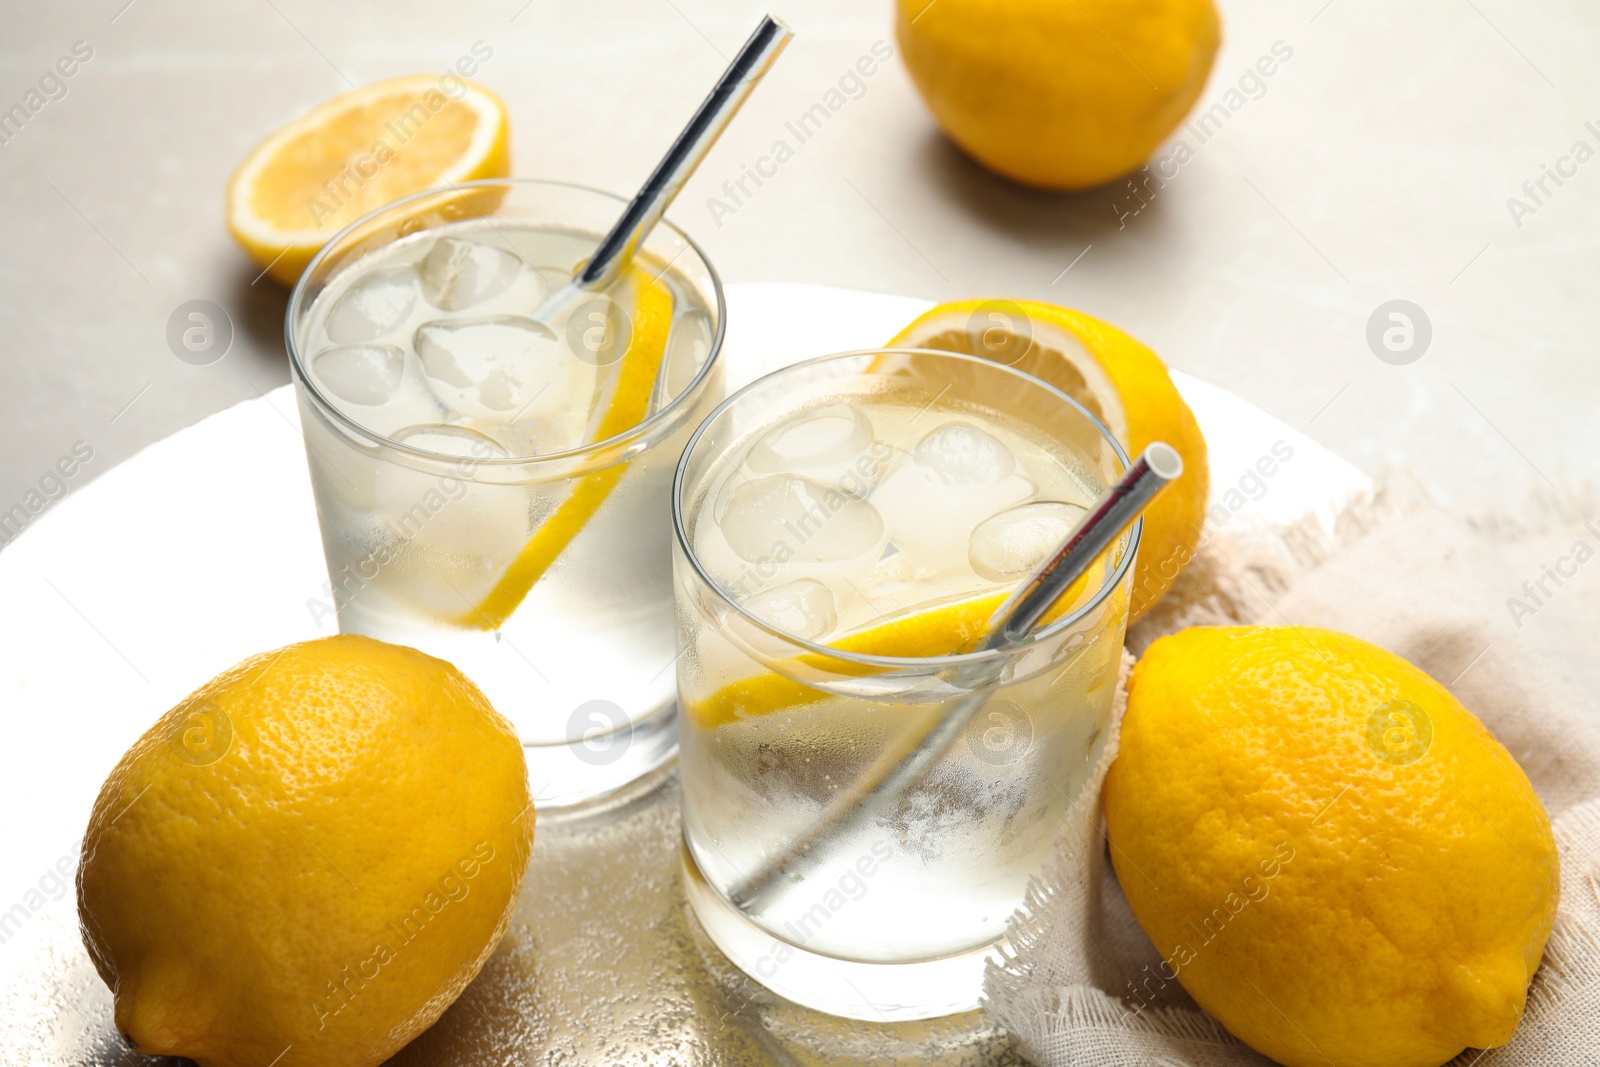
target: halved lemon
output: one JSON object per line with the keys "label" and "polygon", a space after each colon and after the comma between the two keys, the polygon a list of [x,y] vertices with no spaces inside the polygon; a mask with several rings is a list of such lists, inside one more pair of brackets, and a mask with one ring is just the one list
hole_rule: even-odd
{"label": "halved lemon", "polygon": [[293,284],[317,250],[341,229],[368,212],[407,195],[437,186],[509,174],[509,123],[503,101],[479,84],[421,73],[381,81],[338,96],[274,132],[252,150],[230,178],[226,199],[228,231],[263,270],[285,285]]}
{"label": "halved lemon", "polygon": [[[617,290],[618,298],[633,297],[630,339],[611,377],[609,399],[602,398],[593,439],[600,442],[636,426],[646,417],[666,348],[673,315],[673,297],[665,285],[643,268],[630,266]],[[537,529],[483,601],[455,621],[462,626],[484,630],[497,630],[524,600],[533,587],[592,518],[620,480],[627,464],[618,462],[575,479],[569,495]]]}
{"label": "halved lemon", "polygon": [[1199,545],[1208,502],[1209,476],[1206,445],[1192,412],[1179,394],[1163,363],[1150,348],[1113,326],[1078,311],[1035,301],[972,300],[940,304],[915,320],[889,342],[890,346],[938,349],[974,355],[1021,370],[1062,390],[1102,420],[1132,457],[1154,441],[1165,441],[1184,458],[1184,475],[1162,492],[1147,510],[1135,573],[1130,625],[1159,600]]}

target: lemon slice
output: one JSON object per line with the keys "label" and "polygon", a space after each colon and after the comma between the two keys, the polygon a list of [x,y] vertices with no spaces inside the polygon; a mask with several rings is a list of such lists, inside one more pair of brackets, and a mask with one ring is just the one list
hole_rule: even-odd
{"label": "lemon slice", "polygon": [[[839,651],[859,655],[927,658],[954,653],[979,632],[1008,594],[1007,590],[916,611],[848,634],[827,646]],[[726,684],[704,700],[688,702],[688,714],[703,729],[824,700],[829,694],[776,672],[763,672]],[[813,652],[795,658],[796,665],[848,675],[867,675],[873,668]]]}
{"label": "lemon slice", "polygon": [[890,342],[890,346],[938,349],[978,356],[1019,369],[1062,390],[1103,421],[1132,457],[1154,441],[1165,441],[1183,457],[1185,474],[1162,492],[1146,510],[1136,569],[1130,625],[1158,601],[1199,546],[1208,501],[1209,473],[1206,444],[1192,413],[1180,395],[1161,360],[1145,345],[1113,326],[1071,309],[1033,301],[973,300],[938,305],[911,323]]}
{"label": "lemon slice", "polygon": [[509,124],[504,104],[494,93],[469,81],[447,94],[437,74],[418,74],[381,81],[338,96],[274,132],[252,150],[230,178],[226,199],[228,229],[262,270],[286,285],[293,284],[317,250],[338,231],[368,212],[404,196],[436,186],[509,174]]}
{"label": "lemon slice", "polygon": [[[844,635],[827,647],[848,654],[915,659],[955,655],[986,631],[989,620],[1011,592],[1009,588],[911,612]],[[704,700],[687,702],[688,714],[700,728],[710,729],[737,721],[822,701],[831,695],[774,670],[745,677],[724,685]],[[884,669],[818,653],[805,653],[792,660],[796,668],[848,676],[870,676]],[[1103,575],[1103,562],[1097,562],[1070,586],[1040,625],[1051,623],[1080,605],[1090,580]]]}
{"label": "lemon slice", "polygon": [[[595,514],[617,484],[628,464],[617,463],[576,479],[569,495],[534,533],[493,588],[477,606],[455,620],[462,626],[483,630],[498,629],[527,596],[533,587]],[[662,282],[636,267],[630,267],[624,285],[635,293],[630,341],[619,362],[609,402],[603,403],[593,440],[602,441],[634,427],[645,419],[666,348],[673,312],[673,296]]]}

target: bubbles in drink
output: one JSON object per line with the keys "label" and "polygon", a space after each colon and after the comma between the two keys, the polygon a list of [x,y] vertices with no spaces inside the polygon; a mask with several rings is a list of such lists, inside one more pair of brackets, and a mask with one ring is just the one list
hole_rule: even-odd
{"label": "bubbles in drink", "polygon": [[577,361],[567,353],[553,330],[534,319],[518,316],[493,316],[460,320],[443,320],[422,324],[415,333],[415,347],[432,388],[444,403],[456,411],[479,417],[514,417],[529,410],[542,395],[550,397],[540,410],[556,402],[571,402],[572,396],[565,389]]}
{"label": "bubbles in drink", "polygon": [[764,564],[771,562],[834,563],[857,559],[875,560],[883,546],[884,522],[877,508],[857,496],[803,476],[774,475],[742,483],[729,495],[721,529],[730,547],[746,562]]}
{"label": "bubbles in drink", "polygon": [[505,291],[525,268],[522,260],[514,254],[496,246],[459,238],[443,237],[437,240],[418,265],[423,294],[431,305],[449,311],[467,310]]}
{"label": "bubbles in drink", "polygon": [[831,632],[837,624],[837,613],[834,596],[827,586],[814,579],[804,578],[782,584],[756,594],[744,603],[744,607],[765,623],[805,640],[815,640]]}
{"label": "bubbles in drink", "polygon": [[325,327],[328,339],[340,343],[372,341],[395,329],[411,315],[417,298],[416,275],[409,267],[378,270],[352,285],[330,309]]}
{"label": "bubbles in drink", "polygon": [[390,401],[397,393],[404,377],[405,353],[393,345],[371,344],[350,344],[327,349],[315,356],[311,365],[312,372],[319,384],[336,397],[354,404],[369,406],[380,405]]}
{"label": "bubbles in drink", "polygon": [[1017,470],[1016,457],[1003,442],[967,421],[950,421],[923,436],[911,449],[910,462],[899,465],[870,496],[883,515],[894,543],[920,567],[933,571],[946,572],[966,565],[969,539],[975,526],[986,517],[1029,499],[1035,493],[1035,484]]}
{"label": "bubbles in drink", "polygon": [[[863,491],[875,482],[884,465],[867,454],[875,442],[872,422],[862,410],[845,404],[831,404],[811,409],[792,420],[781,423],[758,440],[750,450],[745,461],[747,468],[757,474],[798,473],[819,480],[839,485],[852,470],[857,476],[857,482],[845,484],[845,488]],[[891,453],[887,446],[880,446],[884,460]]]}
{"label": "bubbles in drink", "polygon": [[1086,515],[1088,510],[1078,505],[1057,501],[1036,501],[1015,506],[992,516],[982,522],[973,530],[968,547],[968,558],[974,572],[994,582],[1008,582],[1023,579],[1040,564],[1048,553],[1058,546]]}

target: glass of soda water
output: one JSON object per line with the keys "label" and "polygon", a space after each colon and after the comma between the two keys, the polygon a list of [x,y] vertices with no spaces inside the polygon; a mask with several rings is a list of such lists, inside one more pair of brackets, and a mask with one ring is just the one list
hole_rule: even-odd
{"label": "glass of soda water", "polygon": [[613,285],[551,315],[536,316],[545,300],[571,277],[626,205],[623,199],[580,186],[528,180],[486,180],[419,194],[383,207],[336,235],[309,265],[291,297],[286,333],[338,628],[414,647],[457,664],[513,723],[523,739],[537,804],[556,807],[610,792],[667,761],[676,749],[669,516],[670,477],[686,437],[722,395],[720,353],[725,315],[721,282],[689,236],[663,221]]}
{"label": "glass of soda water", "polygon": [[[1002,947],[1006,924],[1050,856],[1059,827],[1086,788],[1104,746],[1118,679],[1139,524],[1132,526],[1023,646],[1003,653],[962,653],[1002,601],[1072,529],[1127,465],[1128,458],[1104,425],[1063,393],[1010,367],[946,351],[882,350],[828,356],[780,370],[730,396],[696,431],[680,463],[673,492],[685,889],[710,939],[747,974],[793,1001],[837,1015],[875,1021],[927,1018],[976,1008],[985,960]],[[924,732],[963,694],[981,659],[1001,668],[990,699],[926,777],[885,812],[817,844],[803,878],[785,876],[755,904],[736,906],[741,881],[784,852],[883,753]]]}

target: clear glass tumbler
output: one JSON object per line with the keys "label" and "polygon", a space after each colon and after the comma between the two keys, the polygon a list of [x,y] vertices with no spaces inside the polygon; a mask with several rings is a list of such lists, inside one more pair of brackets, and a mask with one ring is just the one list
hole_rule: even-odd
{"label": "clear glass tumbler", "polygon": [[685,234],[665,222],[656,227],[618,286],[547,322],[533,314],[591,253],[626,201],[575,185],[527,180],[488,180],[420,194],[381,208],[335,236],[309,265],[291,299],[285,330],[339,629],[413,646],[453,662],[478,684],[523,737],[537,804],[556,807],[608,792],[667,761],[676,745],[669,531],[671,477],[687,436],[722,395],[720,353],[725,314],[721,282],[703,254]]}
{"label": "clear glass tumbler", "polygon": [[[1138,524],[1093,568],[1071,607],[1014,652],[956,654],[1008,592],[1125,468],[1128,459],[1104,425],[1065,395],[1025,373],[945,351],[881,350],[825,357],[778,371],[732,395],[701,425],[683,455],[673,493],[685,885],[693,909],[710,937],[744,972],[793,1001],[838,1015],[874,1021],[933,1017],[977,1007],[984,960],[997,950],[1029,879],[1044,868],[1062,821],[1100,757],[1118,678]],[[1000,666],[999,682],[962,737],[893,809],[821,845],[804,878],[787,878],[758,906],[735,906],[736,887],[813,825],[826,805],[907,732],[923,733],[963,692],[981,659]]]}

